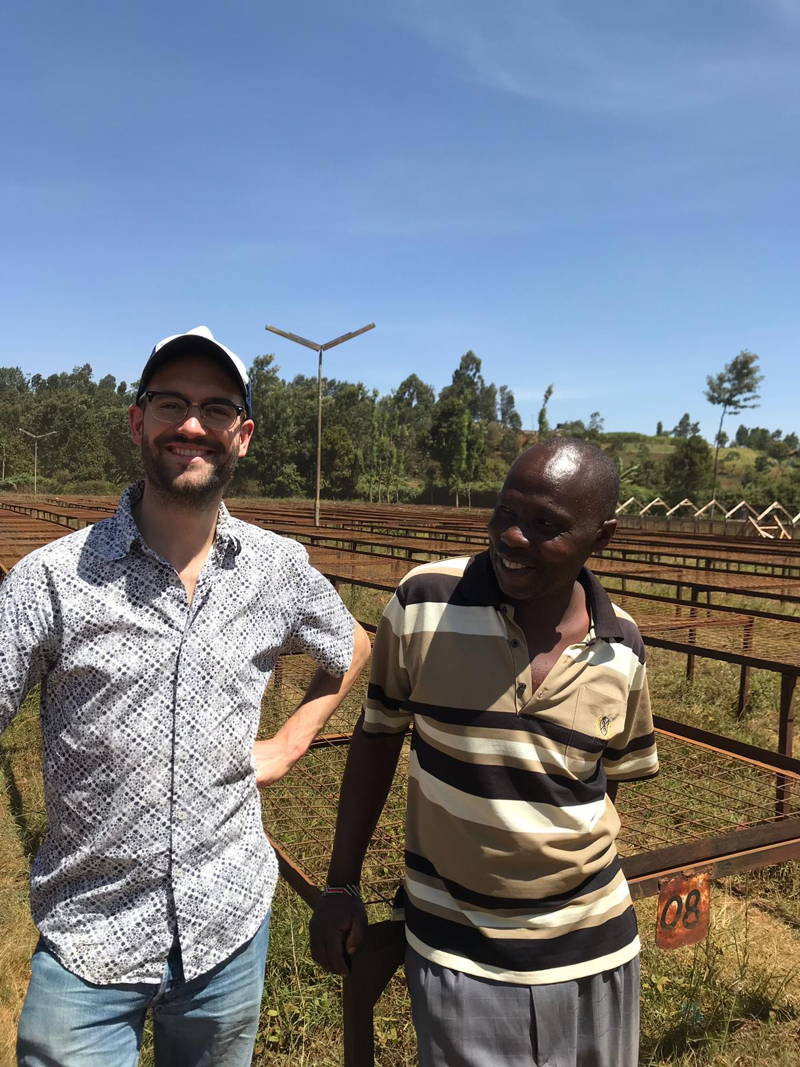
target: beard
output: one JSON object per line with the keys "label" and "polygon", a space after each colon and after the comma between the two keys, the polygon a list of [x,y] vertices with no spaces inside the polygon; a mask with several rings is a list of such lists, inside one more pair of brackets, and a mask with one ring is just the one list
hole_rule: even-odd
{"label": "beard", "polygon": [[179,435],[160,441],[142,440],[141,451],[142,464],[148,483],[169,503],[187,508],[198,509],[217,505],[226,487],[230,483],[238,463],[237,450],[233,446],[225,453],[213,442],[202,442],[205,447],[211,447],[217,450],[210,459],[210,469],[203,479],[184,478],[185,471],[173,474],[158,446],[169,444],[190,443]]}

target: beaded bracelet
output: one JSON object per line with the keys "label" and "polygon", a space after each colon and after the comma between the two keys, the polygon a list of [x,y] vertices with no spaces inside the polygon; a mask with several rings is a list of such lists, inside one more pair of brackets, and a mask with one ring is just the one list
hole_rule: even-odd
{"label": "beaded bracelet", "polygon": [[327,885],[323,891],[323,895],[334,895],[338,894],[348,895],[358,900],[361,900],[360,885],[350,883],[339,885]]}

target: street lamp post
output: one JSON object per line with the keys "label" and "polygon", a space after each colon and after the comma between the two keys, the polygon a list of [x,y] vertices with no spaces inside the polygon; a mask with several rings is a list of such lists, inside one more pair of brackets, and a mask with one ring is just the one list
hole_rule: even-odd
{"label": "street lamp post", "polygon": [[38,463],[38,440],[55,434],[58,431],[52,431],[42,434],[35,434],[23,428],[19,427],[19,431],[34,439],[34,495],[37,495]]}
{"label": "street lamp post", "polygon": [[375,323],[370,323],[357,330],[342,335],[324,344],[319,344],[295,334],[284,331],[276,327],[268,325],[264,329],[290,340],[310,348],[318,353],[317,440],[315,500],[314,523],[316,527],[320,525],[321,450],[322,432],[322,356],[323,352],[370,330],[375,327]]}

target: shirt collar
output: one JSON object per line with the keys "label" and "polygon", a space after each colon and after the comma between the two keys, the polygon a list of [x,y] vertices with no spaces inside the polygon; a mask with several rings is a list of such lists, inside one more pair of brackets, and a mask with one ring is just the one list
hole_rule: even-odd
{"label": "shirt collar", "polygon": [[[123,492],[114,516],[95,525],[92,532],[93,546],[98,555],[109,561],[122,558],[130,553],[134,545],[144,543],[139,529],[133,515],[133,509],[141,498],[144,488],[144,482],[140,481],[131,485]],[[237,554],[240,549],[240,543],[233,531],[233,522],[229,512],[224,503],[220,503],[215,534],[215,545],[221,552],[231,546]]]}
{"label": "shirt collar", "polygon": [[[471,558],[458,585],[458,599],[463,603],[499,607],[503,602],[503,594],[497,582],[488,551],[484,551]],[[586,592],[591,621],[596,637],[607,641],[622,640],[623,636],[619,620],[608,595],[596,577],[588,568],[583,567],[577,577]]]}

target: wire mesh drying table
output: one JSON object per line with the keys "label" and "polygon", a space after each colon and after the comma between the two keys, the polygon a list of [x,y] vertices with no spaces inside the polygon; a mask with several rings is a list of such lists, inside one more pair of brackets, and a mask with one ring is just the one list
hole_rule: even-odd
{"label": "wire mesh drying table", "polygon": [[[662,771],[654,780],[621,786],[617,803],[623,827],[617,844],[634,899],[657,893],[661,882],[676,873],[706,871],[717,877],[800,857],[800,761],[657,716],[656,723]],[[312,908],[324,886],[333,838],[338,795],[354,722],[353,702],[330,722],[329,730],[277,786],[263,792],[264,823],[278,854],[282,876]],[[350,976],[343,982],[344,1063],[350,1067],[373,1065],[373,1007],[402,959],[404,948],[402,925],[390,919],[392,898],[402,877],[407,744],[403,748],[397,775],[365,860],[362,889],[371,923],[364,948],[354,957]],[[265,728],[270,732],[299,696],[311,667],[301,656],[283,657]],[[776,814],[776,794],[781,798],[780,814]]]}

